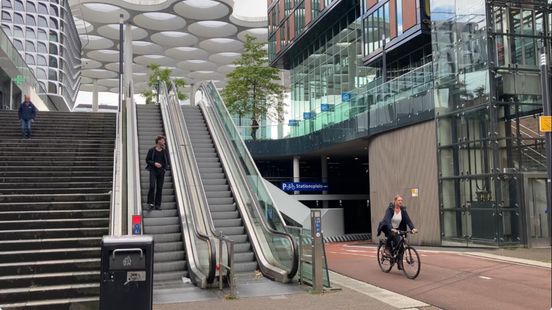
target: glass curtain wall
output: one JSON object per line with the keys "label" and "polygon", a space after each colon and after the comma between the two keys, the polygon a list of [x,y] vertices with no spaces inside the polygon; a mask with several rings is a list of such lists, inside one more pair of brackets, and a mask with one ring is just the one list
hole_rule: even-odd
{"label": "glass curtain wall", "polygon": [[[434,83],[434,95],[437,127],[439,171],[439,195],[443,244],[451,244],[473,246],[498,246],[522,243],[523,234],[521,227],[523,219],[522,172],[539,168],[537,163],[530,161],[524,153],[530,152],[532,157],[537,158],[535,152],[526,150],[537,146],[525,145],[520,132],[532,127],[527,117],[539,113],[540,93],[536,54],[537,37],[546,37],[549,13],[517,8],[511,1],[508,7],[504,1],[478,1],[432,0],[431,4]],[[538,137],[533,137],[533,141],[538,141]]]}
{"label": "glass curtain wall", "polygon": [[[362,28],[362,22],[358,15],[358,11],[354,8],[318,37],[319,41],[310,45],[297,57],[293,61],[291,73],[292,114],[291,129],[291,136],[300,136],[323,128],[350,118],[352,112],[355,116],[359,111],[350,111],[357,108],[349,97],[351,91],[364,87],[376,78],[376,69],[362,66],[362,42],[361,38]],[[362,104],[358,108],[366,109],[366,105]]]}

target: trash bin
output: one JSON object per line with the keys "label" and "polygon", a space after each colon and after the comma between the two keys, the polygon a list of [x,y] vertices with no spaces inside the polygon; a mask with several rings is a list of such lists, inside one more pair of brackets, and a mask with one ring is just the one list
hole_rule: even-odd
{"label": "trash bin", "polygon": [[153,278],[153,240],[152,236],[143,236],[106,236],[102,237],[101,258],[100,308],[102,310],[123,310],[127,309],[138,310],[152,310]]}

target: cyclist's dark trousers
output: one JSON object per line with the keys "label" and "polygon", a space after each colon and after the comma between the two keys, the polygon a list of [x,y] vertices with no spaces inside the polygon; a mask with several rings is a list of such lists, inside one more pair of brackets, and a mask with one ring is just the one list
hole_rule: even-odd
{"label": "cyclist's dark trousers", "polygon": [[[157,207],[161,207],[162,189],[163,188],[165,169],[150,169],[150,180],[148,196],[148,204],[153,204]],[[155,201],[154,199],[155,196]]]}
{"label": "cyclist's dark trousers", "polygon": [[391,228],[390,228],[387,226],[383,226],[382,229],[386,237],[386,246],[391,249],[395,249],[393,248],[398,244],[399,240],[399,235],[397,234],[392,233]]}

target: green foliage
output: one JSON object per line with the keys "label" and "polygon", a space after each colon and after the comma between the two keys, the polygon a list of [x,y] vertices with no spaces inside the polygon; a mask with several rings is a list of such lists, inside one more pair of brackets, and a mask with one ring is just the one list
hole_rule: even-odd
{"label": "green foliage", "polygon": [[283,121],[283,95],[284,89],[282,85],[278,83],[280,70],[279,69],[268,66],[267,53],[264,48],[265,42],[257,42],[254,37],[247,35],[243,53],[240,58],[233,62],[239,66],[227,75],[228,81],[226,87],[222,90],[222,95],[229,112],[240,116],[249,115],[258,120],[261,117],[268,117],[279,121]]}
{"label": "green foliage", "polygon": [[168,86],[172,80],[175,86],[177,91],[177,95],[179,100],[184,100],[188,97],[179,90],[187,84],[183,79],[171,79],[171,70],[167,68],[162,68],[157,64],[151,64],[147,66],[150,72],[148,79],[148,86],[151,88],[142,92],[141,94],[146,100],[146,104],[150,104],[155,103],[157,94],[157,81],[159,76],[159,82],[165,82]]}

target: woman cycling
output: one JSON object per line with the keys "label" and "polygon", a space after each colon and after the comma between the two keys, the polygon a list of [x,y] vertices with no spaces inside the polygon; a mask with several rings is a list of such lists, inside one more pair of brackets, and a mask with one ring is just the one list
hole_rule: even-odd
{"label": "woman cycling", "polygon": [[396,244],[398,244],[399,236],[395,233],[398,231],[406,231],[407,226],[411,229],[413,233],[417,232],[406,210],[406,208],[403,204],[403,198],[399,195],[395,195],[393,203],[390,203],[381,222],[378,224],[377,237],[383,232],[387,238],[386,243],[386,248],[385,250],[387,255],[391,255]]}

